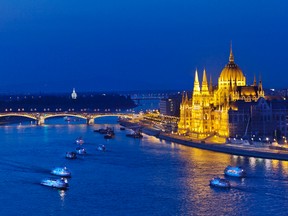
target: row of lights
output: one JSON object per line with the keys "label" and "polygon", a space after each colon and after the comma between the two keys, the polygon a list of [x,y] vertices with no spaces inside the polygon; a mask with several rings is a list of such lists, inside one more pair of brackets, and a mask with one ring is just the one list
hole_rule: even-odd
{"label": "row of lights", "polygon": [[[13,110],[12,108],[8,109],[7,107],[5,110],[5,112],[10,112],[8,111],[12,112]],[[19,112],[24,112],[25,110],[24,108],[20,109],[19,107],[17,110]],[[62,109],[61,108],[57,108],[55,109],[56,113],[58,111],[62,111]],[[30,110],[31,112],[36,111],[38,110],[35,108],[33,109],[32,107]],[[45,109],[47,108],[44,108],[43,111],[50,111],[50,109],[49,108]],[[110,112],[112,110],[108,109],[103,110],[106,112]],[[95,112],[99,112],[101,110],[99,109],[94,109]],[[71,111],[74,111],[74,108],[70,109],[68,109],[69,113]],[[80,109],[81,112],[85,111],[84,112],[88,110],[86,109]],[[121,111],[121,109],[117,109],[114,111],[119,112]],[[132,109],[127,109],[127,111],[132,111]]]}

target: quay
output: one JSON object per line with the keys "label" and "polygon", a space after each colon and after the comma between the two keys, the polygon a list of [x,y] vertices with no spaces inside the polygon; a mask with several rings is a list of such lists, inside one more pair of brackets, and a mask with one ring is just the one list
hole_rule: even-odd
{"label": "quay", "polygon": [[224,153],[228,154],[244,156],[261,158],[270,159],[283,160],[288,161],[288,152],[284,150],[274,150],[270,149],[267,147],[259,147],[239,145],[235,144],[215,143],[206,143],[196,142],[192,140],[183,136],[176,135],[174,134],[160,133],[158,137],[160,139],[162,139],[168,141],[173,142],[187,146],[201,149]]}
{"label": "quay", "polygon": [[197,140],[193,140],[191,137],[180,135],[163,132],[152,127],[147,124],[144,124],[138,121],[137,122],[125,121],[120,121],[119,123],[124,126],[131,129],[141,128],[142,132],[148,135],[154,136],[160,139],[191,147],[206,150],[228,154],[235,155],[259,158],[281,160],[288,161],[288,151],[286,150],[269,149],[268,146],[242,145],[240,144],[228,144],[223,141],[221,143],[216,141],[220,139],[215,139],[215,142],[202,142]]}

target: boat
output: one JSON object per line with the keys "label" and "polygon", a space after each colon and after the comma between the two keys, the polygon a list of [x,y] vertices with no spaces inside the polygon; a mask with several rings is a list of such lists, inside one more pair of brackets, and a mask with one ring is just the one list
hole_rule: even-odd
{"label": "boat", "polygon": [[225,175],[235,177],[243,177],[245,176],[245,172],[243,168],[236,166],[231,166],[229,165],[225,168],[224,173]]}
{"label": "boat", "polygon": [[105,127],[107,128],[102,128],[94,130],[94,132],[99,132],[97,133],[103,134],[112,133],[113,132],[114,134],[114,129],[109,127]]}
{"label": "boat", "polygon": [[241,139],[237,138],[235,138],[231,137],[233,138],[228,138],[226,142],[227,144],[231,144],[244,145],[250,145],[249,141],[247,139],[239,138]]}
{"label": "boat", "polygon": [[51,174],[63,177],[71,177],[71,172],[65,167],[58,167],[54,168],[51,172]]}
{"label": "boat", "polygon": [[99,145],[97,148],[98,151],[106,151],[106,149],[105,145],[101,144],[103,145]]}
{"label": "boat", "polygon": [[83,141],[82,137],[79,137],[75,140],[76,144],[81,145],[84,143],[84,139]]}
{"label": "boat", "polygon": [[59,179],[46,179],[42,180],[40,184],[46,186],[53,187],[51,188],[63,189],[67,189],[69,185],[68,186],[68,182],[67,179],[63,178]]}
{"label": "boat", "polygon": [[143,138],[143,135],[138,131],[136,132],[134,132],[130,134],[126,134],[127,137],[136,138]]}
{"label": "boat", "polygon": [[77,147],[76,149],[76,153],[80,155],[86,154],[86,149],[82,147]]}
{"label": "boat", "polygon": [[76,159],[77,158],[76,153],[77,152],[66,152],[66,156],[65,157],[69,159]]}
{"label": "boat", "polygon": [[278,142],[273,142],[273,144],[272,142],[270,146],[269,144],[269,149],[276,150],[281,150],[288,151],[288,145],[287,144],[283,144],[283,145],[276,143]]}
{"label": "boat", "polygon": [[230,188],[231,186],[229,181],[225,179],[223,179],[219,177],[216,177],[210,180],[210,186],[222,188]]}
{"label": "boat", "polygon": [[110,139],[114,138],[115,134],[113,131],[112,132],[108,132],[104,137],[106,139]]}

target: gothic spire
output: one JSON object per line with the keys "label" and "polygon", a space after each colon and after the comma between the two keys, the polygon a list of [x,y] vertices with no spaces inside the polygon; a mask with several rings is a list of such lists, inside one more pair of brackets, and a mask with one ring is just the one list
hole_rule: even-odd
{"label": "gothic spire", "polygon": [[184,103],[185,97],[185,91],[183,91],[182,94],[182,105]]}
{"label": "gothic spire", "polygon": [[186,91],[185,99],[185,103],[188,103],[189,99],[188,101],[188,93]]}
{"label": "gothic spire", "polygon": [[200,94],[200,86],[198,76],[198,72],[196,68],[195,75],[194,84],[193,95],[196,94]]}
{"label": "gothic spire", "polygon": [[207,80],[206,71],[204,67],[203,75],[202,84],[202,89],[201,87],[202,91],[202,95],[204,92],[204,94],[208,94],[209,93],[208,88],[208,84]]}
{"label": "gothic spire", "polygon": [[234,62],[234,57],[232,49],[232,42],[231,40],[230,47],[230,51],[229,62],[232,63]]}
{"label": "gothic spire", "polygon": [[259,82],[258,87],[259,91],[262,91],[263,89],[261,75],[259,78]]}
{"label": "gothic spire", "polygon": [[212,77],[210,73],[210,78],[209,87],[209,91],[211,94],[213,90]]}

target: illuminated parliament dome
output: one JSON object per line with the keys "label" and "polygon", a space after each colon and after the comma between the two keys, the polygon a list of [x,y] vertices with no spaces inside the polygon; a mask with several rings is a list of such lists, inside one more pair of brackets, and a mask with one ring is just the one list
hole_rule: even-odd
{"label": "illuminated parliament dome", "polygon": [[219,87],[220,89],[225,88],[229,88],[231,84],[232,87],[237,86],[245,86],[246,84],[246,79],[242,71],[237,64],[235,64],[234,60],[234,56],[232,50],[232,46],[230,50],[229,62],[222,71],[218,80]]}
{"label": "illuminated parliament dome", "polygon": [[[212,136],[212,135],[216,135],[220,137],[229,137],[230,133],[230,129],[234,134],[235,129],[231,122],[234,118],[230,119],[229,114],[235,112],[237,116],[237,122],[243,125],[243,121],[239,119],[244,119],[242,111],[237,113],[241,107],[236,106],[236,104],[249,104],[245,107],[255,105],[260,98],[264,98],[264,92],[261,79],[257,85],[255,76],[253,85],[246,85],[246,78],[241,70],[234,61],[234,57],[231,45],[230,50],[229,62],[228,62],[222,71],[218,79],[218,87],[212,85],[212,78],[210,78],[210,83],[208,87],[206,71],[204,68],[203,75],[202,84],[199,82],[197,69],[195,72],[194,86],[191,99],[189,101],[187,93],[182,98],[182,102],[180,106],[180,119],[178,123],[178,133],[188,135],[197,140],[203,140]],[[243,134],[245,133],[246,127],[241,126],[244,130]]]}

